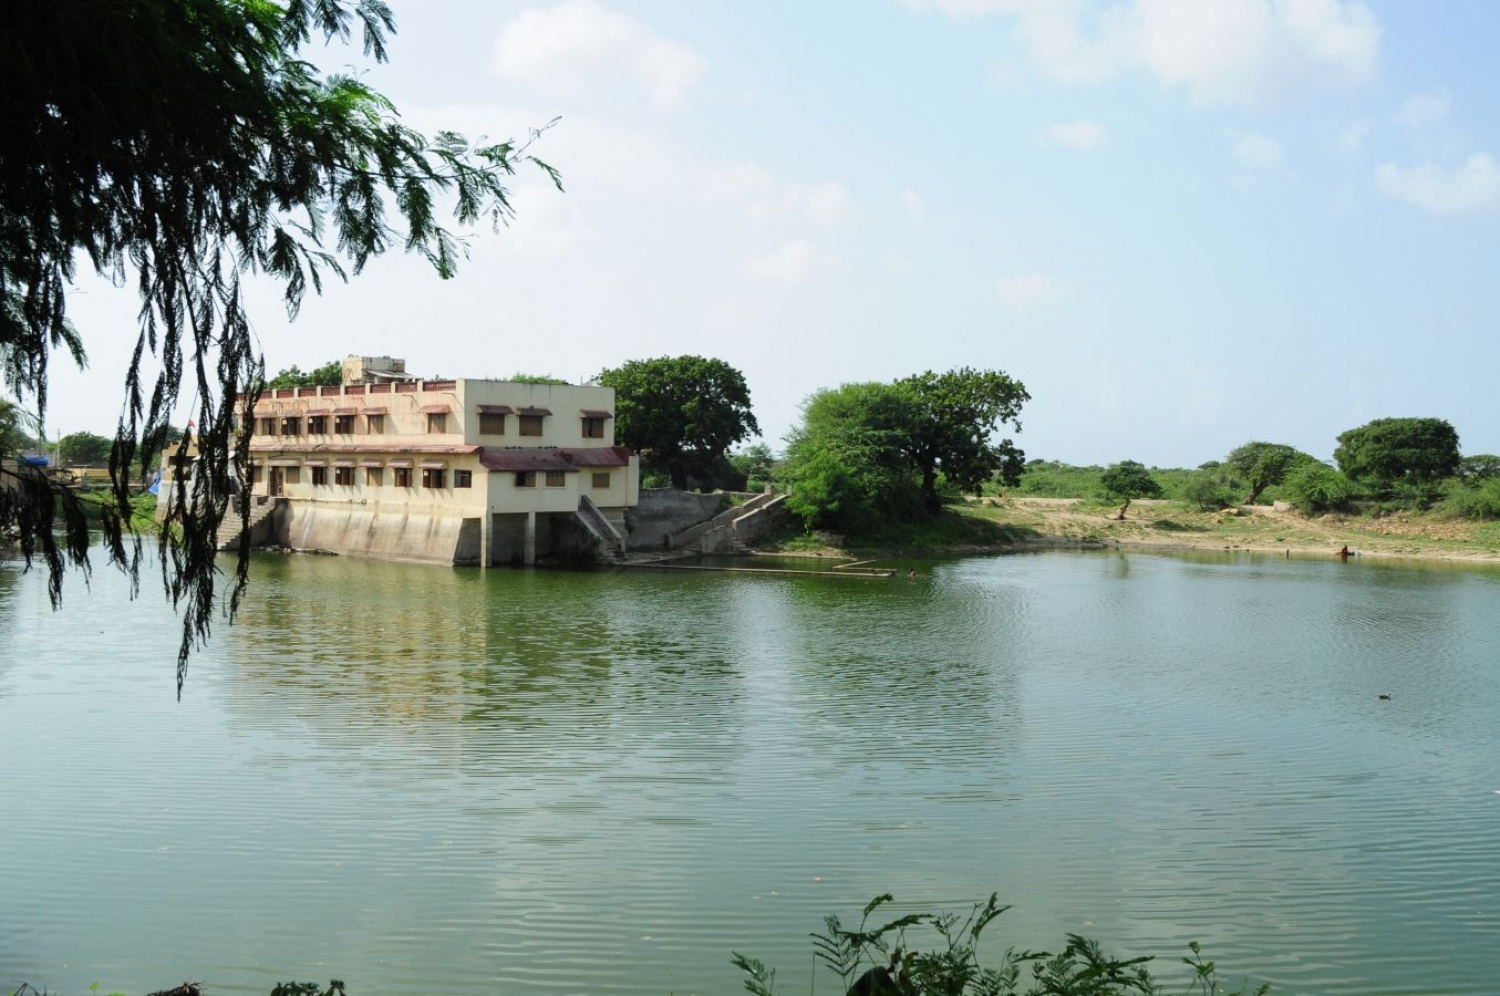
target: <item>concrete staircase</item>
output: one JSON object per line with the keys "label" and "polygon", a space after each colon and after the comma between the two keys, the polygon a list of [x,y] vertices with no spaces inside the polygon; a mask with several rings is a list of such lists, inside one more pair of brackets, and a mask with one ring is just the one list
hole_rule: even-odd
{"label": "concrete staircase", "polygon": [[609,518],[605,516],[588,495],[582,495],[575,516],[580,525],[598,542],[601,558],[609,562],[617,563],[624,559],[625,539]]}
{"label": "concrete staircase", "polygon": [[[270,520],[280,506],[282,499],[263,496],[253,496],[250,515],[245,528],[249,532],[253,546],[264,545],[273,538],[270,534]],[[234,529],[237,518],[236,511],[232,507],[221,524],[219,550],[232,550],[237,548],[241,531]]]}
{"label": "concrete staircase", "polygon": [[670,538],[669,549],[703,555],[728,555],[749,553],[747,542],[775,528],[790,515],[785,506],[785,496],[765,493],[756,496],[745,503],[728,509],[711,519],[688,528]]}

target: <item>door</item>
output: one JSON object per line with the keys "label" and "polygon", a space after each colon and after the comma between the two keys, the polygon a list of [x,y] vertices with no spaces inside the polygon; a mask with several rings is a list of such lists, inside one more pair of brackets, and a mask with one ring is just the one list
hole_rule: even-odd
{"label": "door", "polygon": [[283,469],[279,467],[269,467],[268,490],[268,494],[273,497],[280,496],[283,490]]}

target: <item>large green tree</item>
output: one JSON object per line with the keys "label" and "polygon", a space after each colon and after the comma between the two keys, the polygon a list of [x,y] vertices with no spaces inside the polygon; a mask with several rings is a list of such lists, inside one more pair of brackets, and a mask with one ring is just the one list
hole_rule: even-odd
{"label": "large green tree", "polygon": [[[139,291],[139,325],[111,462],[115,501],[102,520],[110,560],[135,573],[141,564],[141,541],[130,534],[132,481],[158,461],[154,447],[181,400],[192,399],[199,472],[166,493],[168,527],[159,532],[166,592],[183,610],[184,632],[178,660],[179,693],[188,653],[208,633],[215,608],[217,530],[231,503],[231,466],[246,478],[249,435],[235,434],[236,419],[248,420],[263,372],[246,311],[243,279],[256,274],[279,284],[293,316],[308,289],[360,272],[369,259],[397,245],[426,257],[442,277],[452,276],[462,245],[436,220],[438,198],[452,202],[459,223],[500,222],[511,212],[504,179],[525,162],[557,175],[512,142],[475,147],[449,131],[430,140],[401,123],[391,103],[354,74],[322,76],[302,51],[314,38],[345,43],[357,27],[366,55],[384,61],[393,15],[382,0],[50,0],[11,6],[0,28],[0,265],[0,358],[17,399],[45,416],[49,362],[56,351],[82,363],[86,333],[69,320],[68,302],[80,264]],[[87,570],[89,535],[76,499],[32,475],[0,490],[0,527],[17,532],[25,559],[44,558],[56,604],[68,561]],[[227,604],[232,615],[245,585],[244,545]],[[66,527],[61,542],[54,536],[53,519],[60,512]],[[235,508],[243,520],[250,508],[245,494]]]}
{"label": "large green tree", "polygon": [[341,361],[333,360],[304,373],[296,364],[280,371],[266,383],[265,387],[274,389],[316,386],[338,386],[342,383],[343,369]]}
{"label": "large green tree", "polygon": [[1253,441],[1231,450],[1220,468],[1250,489],[1244,500],[1245,505],[1254,504],[1266,489],[1281,484],[1289,471],[1300,463],[1314,459],[1288,445]]}
{"label": "large green tree", "polygon": [[1126,460],[1110,466],[1101,474],[1100,483],[1107,497],[1124,501],[1116,517],[1120,521],[1126,519],[1126,512],[1132,500],[1159,497],[1163,490],[1146,467],[1137,461]]}
{"label": "large green tree", "polygon": [[967,367],[939,374],[930,371],[895,382],[904,402],[904,430],[900,448],[919,474],[923,498],[930,513],[941,509],[938,477],[965,491],[977,491],[981,483],[998,476],[1009,485],[1017,484],[1024,469],[1024,454],[1008,439],[995,440],[995,434],[1007,425],[1020,432],[1019,411],[1030,397],[1021,383],[998,371],[978,370]]}
{"label": "large green tree", "polygon": [[1029,396],[1021,384],[1001,372],[963,368],[940,374],[928,372],[889,383],[849,384],[815,393],[804,405],[802,425],[790,435],[786,468],[792,509],[810,526],[857,531],[870,527],[878,517],[929,516],[941,511],[944,487],[968,491],[997,476],[1006,483],[1016,484],[1024,468],[1024,456],[1011,440],[994,438],[1005,424],[1019,431],[1018,411]]}
{"label": "large green tree", "polygon": [[651,465],[669,474],[674,487],[687,488],[690,476],[705,480],[730,447],[759,432],[743,373],[721,360],[696,356],[679,356],[630,361],[599,373],[598,382],[616,390],[616,439],[620,444],[644,451]]}
{"label": "large green tree", "polygon": [[1350,479],[1387,488],[1400,484],[1423,486],[1458,473],[1461,465],[1458,433],[1448,421],[1434,418],[1387,418],[1378,419],[1340,434],[1334,456],[1340,471]]}
{"label": "large green tree", "polygon": [[70,434],[61,438],[58,443],[59,459],[63,465],[98,464],[108,461],[114,441],[109,437],[85,431]]}

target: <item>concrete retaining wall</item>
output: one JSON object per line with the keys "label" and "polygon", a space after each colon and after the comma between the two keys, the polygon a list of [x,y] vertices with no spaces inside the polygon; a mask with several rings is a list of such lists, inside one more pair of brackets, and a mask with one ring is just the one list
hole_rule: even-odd
{"label": "concrete retaining wall", "polygon": [[280,545],[297,549],[326,551],[346,555],[447,564],[479,562],[479,519],[381,513],[362,508],[327,506],[289,501],[277,516],[277,540]]}
{"label": "concrete retaining wall", "polygon": [[642,489],[638,506],[626,510],[627,550],[663,550],[668,538],[698,523],[707,521],[718,513],[725,499],[722,494],[698,494],[670,489]]}

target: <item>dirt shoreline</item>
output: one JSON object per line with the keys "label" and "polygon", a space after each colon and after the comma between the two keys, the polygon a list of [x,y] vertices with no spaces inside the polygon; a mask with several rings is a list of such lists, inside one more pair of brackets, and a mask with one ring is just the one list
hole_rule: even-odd
{"label": "dirt shoreline", "polygon": [[843,557],[879,555],[883,558],[983,554],[1031,550],[1112,549],[1165,552],[1244,553],[1299,558],[1337,557],[1344,545],[1359,557],[1396,561],[1443,561],[1457,564],[1500,565],[1500,527],[1414,513],[1376,518],[1336,515],[1305,517],[1294,511],[1280,511],[1264,506],[1249,506],[1207,513],[1171,500],[1133,501],[1123,522],[1115,518],[1119,510],[1076,499],[1011,497],[970,500],[958,511],[966,517],[990,522],[1024,536],[997,543],[962,544],[940,549],[875,551],[833,543],[821,551],[780,551]]}

